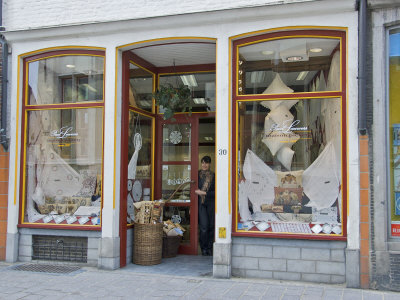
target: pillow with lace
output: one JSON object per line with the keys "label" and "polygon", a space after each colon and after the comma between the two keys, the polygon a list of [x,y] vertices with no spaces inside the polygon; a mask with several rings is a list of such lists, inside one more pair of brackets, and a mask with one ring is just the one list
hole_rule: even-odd
{"label": "pillow with lace", "polygon": [[276,187],[274,188],[275,196],[274,202],[273,204],[277,206],[278,205],[291,206],[301,205],[302,200],[303,188],[288,188]]}
{"label": "pillow with lace", "polygon": [[271,133],[264,135],[264,137],[262,141],[268,148],[270,150],[271,154],[275,156],[275,155],[281,148],[285,146],[290,148],[294,143],[296,143],[300,136],[292,132],[285,133],[280,131],[272,131]]}
{"label": "pillow with lace", "polygon": [[277,185],[278,187],[287,188],[301,188],[302,186],[302,177],[304,170],[299,170],[297,171],[291,171],[287,172],[275,171],[275,172],[277,176]]}

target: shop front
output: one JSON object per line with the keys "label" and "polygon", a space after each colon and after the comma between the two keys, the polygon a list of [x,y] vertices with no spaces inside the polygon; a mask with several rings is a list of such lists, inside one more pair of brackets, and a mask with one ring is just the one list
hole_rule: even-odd
{"label": "shop front", "polygon": [[370,61],[370,69],[367,69],[367,77],[369,95],[366,99],[367,106],[368,152],[368,160],[370,171],[370,184],[368,191],[370,196],[371,228],[371,241],[369,250],[370,260],[369,258],[370,282],[371,286],[380,289],[400,291],[400,277],[398,273],[400,257],[398,252],[400,248],[400,202],[399,193],[400,189],[399,178],[399,122],[399,84],[400,56],[399,3],[395,1],[385,1],[371,0],[368,7],[370,14],[368,19],[370,39],[373,46],[367,53],[367,57],[373,57]]}
{"label": "shop front", "polygon": [[[195,193],[202,156],[211,156],[211,169],[215,174],[215,232],[213,271],[215,277],[239,276],[349,284],[357,287],[359,256],[359,227],[358,164],[356,55],[351,54],[357,46],[357,14],[347,2],[326,1],[316,16],[312,4],[278,5],[209,13],[175,15],[159,18],[112,22],[104,29],[102,24],[82,25],[83,31],[74,26],[65,26],[56,32],[43,28],[30,35],[30,30],[5,33],[12,46],[11,165],[7,251],[7,261],[51,260],[81,262],[103,268],[117,269],[131,263],[135,225],[135,205],[143,201],[170,199],[164,208],[164,218],[176,220],[184,230],[179,254],[199,255],[198,197]],[[190,101],[171,114],[170,107],[155,102],[155,93],[163,87],[183,88],[190,94]],[[293,16],[295,9],[302,9],[308,17]]]}

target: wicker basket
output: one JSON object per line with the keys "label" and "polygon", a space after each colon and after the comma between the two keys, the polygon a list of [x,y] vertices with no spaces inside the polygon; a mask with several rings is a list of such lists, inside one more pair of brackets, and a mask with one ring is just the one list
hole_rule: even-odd
{"label": "wicker basket", "polygon": [[156,224],[134,224],[134,234],[133,257],[133,263],[141,265],[153,265],[161,263],[162,255],[162,251],[163,223],[158,223]]}
{"label": "wicker basket", "polygon": [[162,252],[162,256],[163,258],[167,258],[176,257],[180,245],[181,239],[182,241],[182,236],[164,236],[163,239]]}

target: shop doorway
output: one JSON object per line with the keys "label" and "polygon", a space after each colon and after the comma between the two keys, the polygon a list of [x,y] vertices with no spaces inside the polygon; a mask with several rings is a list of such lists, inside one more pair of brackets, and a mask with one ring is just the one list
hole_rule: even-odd
{"label": "shop doorway", "polygon": [[[120,267],[124,266],[132,260],[133,203],[149,200],[167,199],[178,185],[183,182],[196,181],[183,187],[165,207],[164,217],[180,221],[185,230],[184,236],[178,254],[198,255],[198,203],[196,194],[198,170],[201,157],[208,154],[214,161],[215,129],[215,93],[215,81],[216,39],[191,37],[154,40],[125,46],[122,58],[122,96],[121,141],[120,206]],[[177,87],[183,85],[190,89],[191,97],[191,109],[176,113],[173,118],[166,120],[162,106],[157,106],[153,97],[154,92],[162,85]],[[214,171],[215,162],[212,165]]]}
{"label": "shop doorway", "polygon": [[[201,158],[207,155],[213,158],[215,157],[215,120],[214,116],[206,116],[203,114],[193,114],[190,116],[182,114],[176,117],[174,121],[160,121],[157,130],[157,141],[161,141],[157,151],[156,162],[157,167],[155,179],[156,179],[156,189],[155,194],[160,196],[163,199],[169,199],[170,197],[179,186],[183,187],[174,194],[174,196],[166,205],[164,209],[164,218],[172,220],[179,223],[185,230],[179,252],[181,254],[197,255],[199,253],[198,220],[198,197],[194,192],[198,187],[198,172]],[[211,170],[215,172],[215,166],[213,163]],[[186,182],[186,185],[181,185]]]}

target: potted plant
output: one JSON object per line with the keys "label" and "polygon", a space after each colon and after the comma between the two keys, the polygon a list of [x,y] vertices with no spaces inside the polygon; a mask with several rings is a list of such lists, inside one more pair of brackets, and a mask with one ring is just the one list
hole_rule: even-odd
{"label": "potted plant", "polygon": [[185,85],[181,84],[177,88],[170,84],[161,85],[153,95],[155,99],[157,105],[161,106],[164,110],[164,113],[163,117],[165,121],[172,118],[176,112],[192,112],[192,101],[191,90]]}

